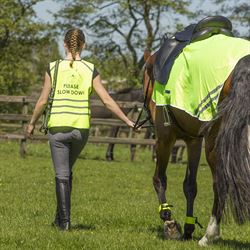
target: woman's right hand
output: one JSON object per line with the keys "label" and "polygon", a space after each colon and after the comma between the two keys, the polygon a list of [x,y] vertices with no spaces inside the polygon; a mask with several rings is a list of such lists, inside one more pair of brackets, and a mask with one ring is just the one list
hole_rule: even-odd
{"label": "woman's right hand", "polygon": [[128,118],[123,112],[121,109],[108,93],[106,89],[102,85],[100,76],[99,75],[95,77],[93,81],[93,86],[97,94],[100,98],[106,107],[114,113],[118,118],[124,122],[130,127],[134,129],[135,123]]}
{"label": "woman's right hand", "polygon": [[126,123],[129,127],[134,128],[135,124],[134,122],[128,119],[128,121]]}
{"label": "woman's right hand", "polygon": [[32,138],[35,127],[36,126],[30,123],[27,127],[26,132],[28,137],[31,138]]}

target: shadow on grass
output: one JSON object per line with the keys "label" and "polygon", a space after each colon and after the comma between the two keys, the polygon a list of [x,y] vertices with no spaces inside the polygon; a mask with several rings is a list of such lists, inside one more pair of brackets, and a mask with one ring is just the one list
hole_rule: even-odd
{"label": "shadow on grass", "polygon": [[98,156],[94,156],[92,157],[88,155],[80,155],[79,154],[78,159],[87,160],[100,161],[104,162],[107,160],[103,158],[104,157]]}
{"label": "shadow on grass", "polygon": [[[164,236],[164,230],[162,225],[162,227],[160,226],[156,227],[152,227],[149,229],[152,233],[156,233],[158,238],[165,241],[166,240]],[[177,239],[175,240],[170,240],[172,241],[185,242],[189,242],[190,240],[186,240],[182,239],[178,240]],[[197,241],[198,243],[198,239],[199,241],[201,237],[194,237],[192,240],[193,241]]]}
{"label": "shadow on grass", "polygon": [[91,230],[89,231],[94,230],[96,229],[95,226],[91,225],[79,224],[75,224],[77,225],[71,225],[71,230],[84,230],[86,231]]}
{"label": "shadow on grass", "polygon": [[78,156],[79,159],[93,161],[97,161],[109,163],[117,163],[124,162],[124,161],[120,159],[116,160],[118,159],[111,160],[113,161],[107,160],[101,156],[94,156],[92,157],[88,155],[87,156],[85,155],[80,156],[82,155]]}
{"label": "shadow on grass", "polygon": [[156,233],[158,238],[162,240],[165,240],[164,235],[164,231],[163,226],[158,226],[156,227],[150,227],[149,230],[151,233]]}
{"label": "shadow on grass", "polygon": [[[210,246],[214,245],[214,246],[216,245],[222,248],[222,249],[233,248],[231,249],[242,250],[246,249],[249,250],[250,248],[250,242],[243,242],[236,240],[226,240],[221,239],[217,240]],[[156,233],[158,229],[158,237],[164,240],[164,236],[163,229],[159,226],[157,230],[156,229]],[[203,237],[195,236],[194,236],[191,241],[196,242],[197,242],[198,245],[198,241]],[[185,240],[183,239],[180,241],[184,242],[188,242],[191,240]]]}
{"label": "shadow on grass", "polygon": [[[177,166],[177,164],[181,166],[184,166],[182,165],[186,166],[188,162],[189,161],[184,160],[186,161],[183,161],[175,163],[170,163],[172,164],[176,164]],[[205,162],[201,162],[200,161],[199,166],[207,166],[209,165]]]}
{"label": "shadow on grass", "polygon": [[[220,239],[213,242],[211,246],[218,246],[223,249],[229,249],[227,248],[238,250],[250,249],[250,242],[243,242],[236,240],[226,240]],[[192,240],[198,243],[198,241],[203,237],[195,236],[194,236]]]}
{"label": "shadow on grass", "polygon": [[243,250],[244,249],[250,249],[250,242],[243,242],[236,240],[226,240],[220,239],[213,244],[216,245],[223,247],[223,248],[228,247],[235,249]]}

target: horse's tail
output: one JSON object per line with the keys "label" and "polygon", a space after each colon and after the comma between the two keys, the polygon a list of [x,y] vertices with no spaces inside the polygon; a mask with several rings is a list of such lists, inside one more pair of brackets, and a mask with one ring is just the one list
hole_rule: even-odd
{"label": "horse's tail", "polygon": [[[227,211],[226,207],[230,209],[236,222],[240,224],[250,219],[250,54],[240,59],[234,69],[232,79],[232,88],[229,95],[223,100],[219,108],[218,118],[221,119],[221,124],[215,146],[218,164],[216,167],[218,195],[219,197],[219,208],[218,213],[222,213],[222,211]],[[225,206],[226,202],[229,206]]]}

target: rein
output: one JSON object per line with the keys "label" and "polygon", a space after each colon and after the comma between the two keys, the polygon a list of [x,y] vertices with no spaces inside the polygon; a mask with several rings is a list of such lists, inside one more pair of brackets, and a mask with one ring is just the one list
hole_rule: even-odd
{"label": "rein", "polygon": [[[144,97],[143,106],[138,116],[134,126],[134,130],[136,130],[140,128],[145,128],[154,127],[152,120],[151,114],[147,104],[148,93],[150,84],[150,76],[147,83],[147,84],[145,96]],[[194,139],[203,137],[202,135],[194,136],[188,134],[182,127],[178,122],[175,117],[172,111],[166,107],[166,109],[164,112],[164,117],[165,123],[164,121],[164,126],[170,126],[171,124],[171,120],[173,121],[175,125],[184,135]],[[142,120],[141,121],[141,117],[144,111],[146,112],[146,118]],[[148,120],[150,123],[150,125],[144,125]]]}
{"label": "rein", "polygon": [[[139,114],[134,126],[134,130],[136,130],[140,128],[145,128],[152,127],[154,126],[152,122],[151,115],[150,111],[147,105],[147,101],[148,93],[150,82],[150,77],[148,80],[145,96],[144,99],[143,106]],[[146,112],[146,118],[140,121],[142,114],[145,110]],[[150,123],[150,125],[144,125],[148,120]]]}

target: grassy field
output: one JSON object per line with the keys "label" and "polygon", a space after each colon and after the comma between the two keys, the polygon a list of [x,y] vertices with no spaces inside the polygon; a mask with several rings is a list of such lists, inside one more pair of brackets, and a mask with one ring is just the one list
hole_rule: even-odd
{"label": "grassy field", "polygon": [[[152,185],[152,177],[154,170],[154,164],[151,160],[151,155],[148,150],[138,149],[134,163],[129,162],[129,150],[127,146],[118,146],[115,152],[117,161],[110,163],[104,160],[105,146],[88,145],[77,162],[75,167],[72,200],[72,232],[61,232],[51,227],[55,208],[54,177],[49,151],[47,143],[41,144],[29,143],[28,148],[28,155],[25,159],[21,159],[18,154],[19,144],[12,142],[0,142],[0,249],[134,249],[201,249],[197,244],[198,239],[203,235],[210,216],[212,201],[211,177],[209,169],[203,157],[200,165],[198,179],[198,193],[195,205],[195,214],[199,219],[204,229],[197,228],[194,235],[194,240],[189,242],[167,241],[163,239],[163,226],[158,214],[158,204],[155,192]],[[182,183],[185,171],[185,165],[170,165],[168,169],[168,188],[169,203],[174,205],[173,212],[174,216],[182,225],[185,217],[185,201],[182,189]],[[222,223],[222,239],[208,249],[250,249],[250,224],[239,226],[232,223]]]}

